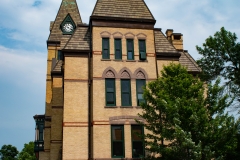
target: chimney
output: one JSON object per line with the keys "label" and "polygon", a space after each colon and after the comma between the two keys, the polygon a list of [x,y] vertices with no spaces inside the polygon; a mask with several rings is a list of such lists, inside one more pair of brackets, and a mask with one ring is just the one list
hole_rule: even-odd
{"label": "chimney", "polygon": [[167,38],[172,45],[179,51],[183,51],[183,35],[180,33],[173,33],[173,30],[171,29],[167,29],[166,34]]}

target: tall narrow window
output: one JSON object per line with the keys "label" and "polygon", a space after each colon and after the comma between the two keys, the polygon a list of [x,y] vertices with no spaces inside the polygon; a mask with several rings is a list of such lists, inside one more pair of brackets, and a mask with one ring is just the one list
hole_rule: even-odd
{"label": "tall narrow window", "polygon": [[63,60],[62,51],[60,50],[58,50],[57,60]]}
{"label": "tall narrow window", "polygon": [[140,103],[144,103],[145,101],[143,97],[143,88],[146,84],[146,83],[145,79],[137,79],[136,82],[137,96],[137,105],[140,106]]}
{"label": "tall narrow window", "polygon": [[122,50],[121,39],[115,39],[115,59],[122,59]]}
{"label": "tall narrow window", "polygon": [[107,78],[106,80],[105,78],[105,82],[106,98],[106,106],[114,106],[116,105],[116,101],[115,88],[115,79],[111,78]]}
{"label": "tall narrow window", "polygon": [[109,46],[109,38],[103,38],[102,41],[102,58],[105,59],[110,59]]}
{"label": "tall narrow window", "polygon": [[139,158],[144,157],[144,142],[142,137],[144,133],[143,130],[143,126],[139,125],[133,125],[131,126],[132,140],[132,158]]}
{"label": "tall narrow window", "polygon": [[129,106],[133,105],[131,103],[131,86],[130,81],[131,83],[130,79],[121,79],[121,96],[122,106]]}
{"label": "tall narrow window", "polygon": [[117,125],[119,126],[115,125],[117,126],[111,126],[112,148],[112,158],[124,158],[125,154],[124,156],[124,130],[123,125]]}
{"label": "tall narrow window", "polygon": [[133,39],[127,39],[127,59],[130,60],[134,60],[134,48]]}
{"label": "tall narrow window", "polygon": [[145,40],[139,40],[139,59],[142,60],[146,60],[146,45]]}

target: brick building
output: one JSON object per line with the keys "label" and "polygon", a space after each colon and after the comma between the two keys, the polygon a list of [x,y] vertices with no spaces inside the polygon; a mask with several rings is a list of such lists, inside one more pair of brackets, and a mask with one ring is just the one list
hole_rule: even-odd
{"label": "brick building", "polygon": [[143,142],[133,133],[137,132],[143,135],[144,129],[135,122],[135,118],[144,121],[136,115],[141,111],[139,103],[144,101],[142,95],[142,86],[149,82],[157,78],[164,65],[166,65],[172,62],[181,64],[187,67],[189,72],[193,74],[197,74],[201,71],[194,60],[187,51],[183,50],[183,34],[175,33],[170,29],[166,30],[166,35],[158,28],[153,28],[156,21],[151,13],[144,0],[97,0],[88,25],[83,23],[77,5],[76,0],[62,0],[60,7],[55,20],[50,23],[50,34],[47,41],[48,54],[47,61],[46,98],[45,115],[35,115],[36,127],[35,154],[41,160],[57,160],[61,159],[68,160],[107,159],[119,158],[124,159],[136,159],[145,155],[144,146]]}

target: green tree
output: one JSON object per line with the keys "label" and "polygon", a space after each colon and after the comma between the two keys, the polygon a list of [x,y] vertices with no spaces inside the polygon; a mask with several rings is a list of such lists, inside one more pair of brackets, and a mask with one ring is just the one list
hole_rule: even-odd
{"label": "green tree", "polygon": [[197,160],[209,160],[213,158],[217,158],[220,159],[225,157],[227,153],[232,151],[236,148],[237,142],[236,138],[234,136],[237,132],[237,124],[234,119],[234,118],[224,113],[224,109],[230,105],[232,101],[228,99],[228,95],[222,96],[223,88],[219,86],[220,80],[217,80],[215,86],[208,85],[207,98],[204,98],[204,84],[198,79],[189,74],[185,68],[178,64],[179,65],[173,64],[164,67],[160,77],[155,81],[149,82],[144,92],[144,98],[146,99],[146,103],[141,104],[143,111],[139,116],[145,119],[147,123],[138,122],[143,124],[147,130],[152,131],[144,136],[145,140],[146,148],[151,154],[156,153],[162,156],[154,159],[154,156],[147,157],[147,159],[181,160],[188,160],[192,159]]}
{"label": "green tree", "polygon": [[3,145],[0,151],[0,159],[3,160],[16,160],[17,158],[16,159],[18,152],[18,151],[16,147],[11,145]]}
{"label": "green tree", "polygon": [[20,152],[18,156],[18,160],[36,160],[36,157],[34,151],[34,142],[30,141],[27,145],[25,142],[24,147],[21,152]]}
{"label": "green tree", "polygon": [[203,56],[200,60],[197,61],[198,65],[202,68],[203,71],[201,75],[201,79],[205,81],[211,82],[212,80],[216,80],[217,77],[221,77],[225,79],[225,85],[232,96],[236,96],[240,102],[240,43],[237,42],[237,37],[235,33],[232,33],[228,31],[223,27],[219,31],[214,34],[214,36],[211,36],[205,40],[205,43],[203,43],[203,47],[196,46],[196,48],[199,54]]}

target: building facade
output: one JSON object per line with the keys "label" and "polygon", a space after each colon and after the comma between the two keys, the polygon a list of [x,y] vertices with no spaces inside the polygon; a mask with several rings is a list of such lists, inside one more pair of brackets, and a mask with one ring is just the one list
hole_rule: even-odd
{"label": "building facade", "polygon": [[47,61],[46,98],[45,115],[35,115],[36,127],[35,154],[41,160],[72,160],[103,159],[107,160],[114,159],[138,159],[145,156],[144,143],[135,133],[142,134],[146,133],[143,127],[137,124],[135,120],[145,121],[136,115],[142,111],[139,103],[144,102],[142,86],[153,80],[157,79],[163,66],[173,62],[182,64],[187,67],[189,73],[196,74],[201,71],[194,60],[186,50],[183,50],[183,34],[175,33],[170,29],[166,30],[166,35],[158,28],[154,28],[156,21],[146,4],[143,0],[97,0],[88,25],[83,23],[77,5],[76,0],[62,0],[60,7],[55,20],[50,23],[50,34],[47,41],[48,54]]}

